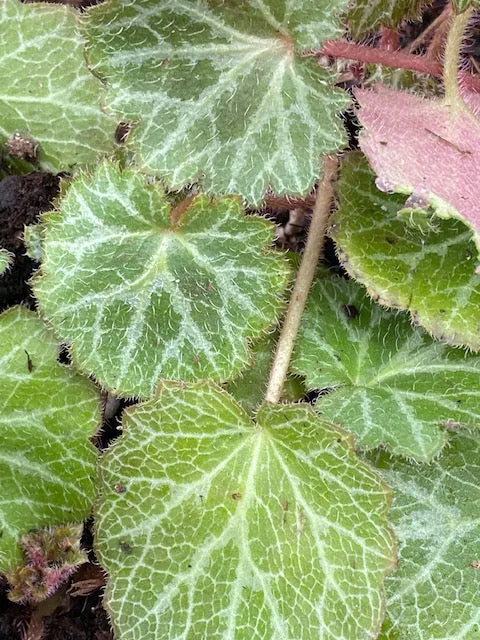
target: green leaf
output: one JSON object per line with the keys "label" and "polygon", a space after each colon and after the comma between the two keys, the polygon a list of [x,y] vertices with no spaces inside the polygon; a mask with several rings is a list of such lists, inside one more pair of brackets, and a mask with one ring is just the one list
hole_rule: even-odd
{"label": "green leaf", "polygon": [[480,357],[432,340],[424,331],[411,325],[407,316],[383,309],[373,303],[364,290],[352,281],[326,275],[319,279],[312,290],[302,323],[293,360],[293,371],[305,375],[308,388],[331,390],[320,397],[316,406],[321,415],[355,433],[360,447],[371,448],[386,444],[393,453],[421,460],[429,460],[443,448],[448,435],[443,428],[475,427],[480,424],[480,396],[478,392]]}
{"label": "green leaf", "polygon": [[340,209],[333,218],[332,235],[336,243],[340,259],[350,275],[364,284],[372,296],[382,304],[408,310],[415,323],[420,324],[436,337],[453,345],[466,345],[475,350],[480,350],[480,324],[478,318],[478,310],[480,303],[480,275],[476,273],[476,248],[469,228],[458,220],[443,220],[422,212],[430,228],[426,232],[406,224],[397,213],[405,205],[403,196],[385,193],[376,188],[373,176],[365,160],[360,159],[359,154],[352,154],[344,164],[340,186]]}
{"label": "green leaf", "polygon": [[11,266],[14,258],[14,255],[10,252],[4,249],[0,249],[0,276],[4,274]]}
{"label": "green leaf", "polygon": [[95,495],[95,472],[96,452],[89,439],[100,425],[100,404],[97,392],[89,381],[81,378],[57,362],[57,345],[51,334],[36,314],[21,307],[15,307],[0,315],[0,359],[2,370],[0,381],[0,485],[2,489],[2,499],[0,507],[0,571],[4,572],[22,562],[21,536],[34,529],[81,521],[88,515]]}
{"label": "green leaf", "polygon": [[0,99],[0,143],[4,143],[16,132],[34,139],[39,146],[36,154],[39,166],[45,170],[54,172],[70,170],[76,167],[95,163],[99,155],[112,151],[114,147],[115,122],[108,118],[101,110],[102,84],[88,71],[84,56],[84,43],[79,33],[77,13],[68,7],[43,4],[23,4],[17,0],[3,0],[0,4],[0,75],[3,89]]}
{"label": "green leaf", "polygon": [[25,225],[23,236],[25,247],[25,251],[26,255],[37,262],[41,262],[43,258],[43,250],[42,246],[44,237],[44,225],[40,223],[33,223],[35,224]]}
{"label": "green leaf", "polygon": [[158,184],[150,185],[135,171],[122,172],[112,164],[99,166],[93,177],[82,176],[74,182],[61,203],[61,212],[45,216],[44,259],[40,277],[34,286],[43,313],[64,341],[73,344],[72,355],[79,369],[96,377],[99,382],[119,395],[148,397],[152,395],[160,378],[187,379],[212,378],[223,382],[239,373],[251,361],[247,341],[260,336],[274,321],[283,307],[283,293],[289,279],[289,266],[281,254],[268,249],[273,239],[274,225],[259,216],[245,216],[240,199],[231,196],[211,202],[205,195],[193,198],[183,212],[181,203],[172,211],[164,193]]}
{"label": "green leaf", "polygon": [[[269,375],[276,347],[276,334],[268,334],[252,347],[252,361],[249,368],[231,382],[225,385],[226,389],[244,409],[247,413],[252,414],[261,404],[265,394]],[[305,395],[306,391],[304,384],[298,377],[288,376],[285,383],[282,396],[283,400],[294,402],[299,400]]]}
{"label": "green leaf", "polygon": [[320,47],[323,40],[340,36],[339,15],[347,0],[238,0],[234,2],[211,2],[207,0],[114,0],[87,11],[86,23],[90,61],[96,73],[105,78],[109,87],[107,102],[110,109],[120,117],[138,123],[128,140],[137,153],[137,162],[144,170],[164,177],[174,189],[201,178],[207,192],[219,194],[238,193],[255,203],[259,202],[269,186],[278,194],[304,194],[310,190],[320,173],[320,155],[334,151],[345,145],[345,134],[338,115],[349,104],[346,94],[334,88],[334,76],[319,65],[316,59],[301,56],[301,50]]}
{"label": "green leaf", "polygon": [[265,405],[259,410],[256,426],[226,392],[209,383],[193,384],[163,383],[153,401],[127,409],[124,419],[124,434],[101,459],[102,497],[97,516],[97,552],[110,577],[105,600],[121,640],[175,638],[306,639],[345,640],[375,637],[380,627],[383,609],[383,579],[394,563],[395,544],[385,517],[390,500],[388,490],[354,454],[349,436],[316,416],[308,405]]}
{"label": "green leaf", "polygon": [[421,16],[421,11],[423,7],[430,3],[428,0],[354,0],[351,4],[347,16],[351,31],[353,37],[358,38],[370,32],[375,31],[381,26],[390,27],[398,27],[405,20],[418,20]]}
{"label": "green leaf", "polygon": [[478,435],[454,434],[451,439],[451,445],[440,458],[428,465],[413,466],[384,454],[377,457],[377,466],[396,494],[391,517],[399,538],[400,558],[397,572],[387,578],[388,611],[390,627],[382,635],[383,640],[464,640],[477,638],[480,630],[480,610],[479,606],[480,580],[480,442]]}

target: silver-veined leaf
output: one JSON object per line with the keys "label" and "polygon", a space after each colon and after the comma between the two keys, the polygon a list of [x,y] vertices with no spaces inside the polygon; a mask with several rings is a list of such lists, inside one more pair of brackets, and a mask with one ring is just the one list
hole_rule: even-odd
{"label": "silver-veined leaf", "polygon": [[31,140],[39,166],[48,171],[57,172],[94,164],[100,155],[114,151],[115,122],[102,112],[101,105],[103,90],[101,82],[90,73],[85,62],[84,43],[79,31],[79,16],[70,7],[49,5],[44,3],[24,4],[16,0],[1,0],[0,5],[0,76],[2,80],[2,94],[0,98],[0,144],[18,134]]}
{"label": "silver-veined leaf", "polygon": [[429,460],[439,452],[447,441],[447,429],[480,427],[480,394],[478,388],[480,357],[433,340],[425,331],[410,324],[408,316],[383,309],[373,302],[362,287],[352,281],[321,275],[311,292],[293,358],[293,370],[305,376],[308,388],[323,390],[315,406],[323,417],[356,433],[358,446],[368,448],[386,445],[393,453],[419,460]]}
{"label": "silver-veined leaf", "polygon": [[309,191],[321,172],[320,157],[345,145],[345,136],[338,114],[349,104],[346,94],[334,88],[334,77],[315,60],[301,55],[301,50],[321,47],[323,40],[340,35],[339,16],[346,0],[237,0],[233,2],[210,2],[206,0],[114,0],[88,10],[85,26],[89,44],[88,54],[93,69],[106,80],[108,87],[107,105],[113,113],[136,123],[128,141],[136,152],[138,164],[147,171],[164,177],[174,189],[201,178],[206,191],[216,194],[239,193],[252,202],[259,202],[269,186],[277,193],[303,194]]}
{"label": "silver-veined leaf", "polygon": [[259,409],[256,425],[225,391],[209,383],[188,384],[164,383],[153,400],[127,410],[123,420],[124,434],[107,452],[101,461],[102,496],[96,518],[96,548],[102,563],[109,573],[106,601],[116,631],[122,640],[157,640],[161,638],[257,639],[334,640],[367,640],[378,633],[383,613],[383,578],[394,564],[395,544],[386,519],[390,494],[374,473],[355,456],[349,435],[317,417],[308,405],[265,405]]}
{"label": "silver-veined leaf", "polygon": [[249,365],[250,356],[247,340],[260,336],[274,323],[283,307],[283,293],[289,281],[289,266],[283,255],[270,249],[274,232],[274,225],[259,216],[245,216],[240,198],[228,197],[212,201],[207,196],[199,196],[172,209],[159,184],[149,184],[142,175],[133,170],[121,171],[113,164],[103,164],[92,177],[83,176],[74,182],[59,205],[61,211],[44,216],[43,260],[40,277],[36,279],[35,290],[42,312],[63,340],[71,344],[74,361],[80,370],[94,375],[99,382],[119,395],[148,397],[153,393],[160,378],[189,379],[211,378],[225,382]]}
{"label": "silver-veined leaf", "polygon": [[397,571],[387,578],[388,622],[381,636],[381,640],[476,640],[480,631],[480,442],[479,435],[453,434],[449,446],[439,458],[427,465],[412,465],[384,454],[369,456],[394,491],[395,498],[391,516],[399,541],[399,563]]}

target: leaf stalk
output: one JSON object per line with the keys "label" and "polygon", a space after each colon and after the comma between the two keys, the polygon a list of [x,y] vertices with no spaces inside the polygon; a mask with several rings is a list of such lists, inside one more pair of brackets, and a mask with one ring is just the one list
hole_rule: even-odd
{"label": "leaf stalk", "polygon": [[451,107],[470,112],[470,110],[464,101],[461,94],[459,78],[459,62],[462,43],[467,26],[473,12],[473,8],[469,8],[463,12],[453,17],[447,38],[444,57],[443,80],[445,95],[445,103]]}
{"label": "leaf stalk", "polygon": [[327,224],[334,192],[333,182],[338,170],[338,157],[326,156],[324,163],[324,177],[318,188],[313,213],[312,220],[302,261],[298,272],[277,346],[265,397],[265,402],[276,403],[280,401],[293,350],[308,296],[315,274],[319,259],[323,251]]}

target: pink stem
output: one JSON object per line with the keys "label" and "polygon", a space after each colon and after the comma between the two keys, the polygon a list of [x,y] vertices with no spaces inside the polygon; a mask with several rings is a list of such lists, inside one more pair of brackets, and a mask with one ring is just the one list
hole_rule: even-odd
{"label": "pink stem", "polygon": [[[321,50],[317,51],[308,51],[304,54],[320,54],[340,58],[350,59],[366,63],[379,64],[396,68],[403,68],[431,75],[438,78],[442,78],[443,72],[443,66],[439,63],[424,56],[411,54],[400,51],[394,51],[371,47],[342,40],[331,40],[325,42]],[[464,85],[473,91],[480,92],[480,78],[471,74],[459,71],[459,77]]]}

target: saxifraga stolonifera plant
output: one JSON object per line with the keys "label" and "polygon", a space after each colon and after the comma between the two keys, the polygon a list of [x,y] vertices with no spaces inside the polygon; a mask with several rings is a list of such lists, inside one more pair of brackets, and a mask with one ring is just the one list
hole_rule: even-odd
{"label": "saxifraga stolonifera plant", "polygon": [[[3,145],[2,177],[39,170],[62,176],[61,190],[50,211],[24,230],[25,251],[39,266],[31,281],[36,309],[15,305],[0,315],[0,568],[10,583],[9,599],[38,608],[89,558],[81,543],[82,521],[93,515],[95,557],[107,576],[104,604],[118,640],[210,639],[321,640],[474,640],[480,636],[480,430],[480,279],[477,256],[479,243],[480,81],[477,62],[464,52],[478,32],[476,0],[429,4],[419,0],[110,0],[81,12],[69,6],[0,0],[0,141]],[[277,206],[290,211],[290,219],[310,222],[304,248],[295,252],[274,247],[275,226],[268,217]],[[100,450],[95,447],[110,405],[123,407],[120,437]],[[341,268],[334,272],[321,264],[326,236],[332,238]],[[15,270],[15,254],[0,249],[0,278]],[[424,22],[405,44],[407,20]],[[67,363],[58,359],[61,345],[68,346]]]}

